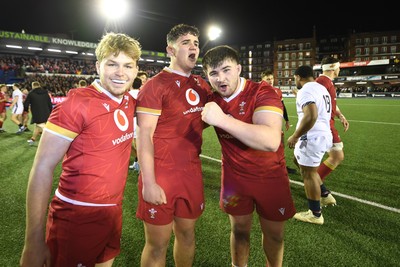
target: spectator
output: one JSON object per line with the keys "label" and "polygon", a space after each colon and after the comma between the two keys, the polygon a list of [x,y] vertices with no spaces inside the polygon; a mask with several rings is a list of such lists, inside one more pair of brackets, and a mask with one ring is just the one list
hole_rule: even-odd
{"label": "spectator", "polygon": [[32,115],[31,124],[35,124],[34,130],[31,138],[27,142],[32,146],[38,138],[39,134],[41,134],[50,114],[52,110],[52,104],[51,99],[46,89],[42,88],[39,82],[36,81],[32,83],[32,89],[27,96],[24,102],[24,110],[30,110]]}
{"label": "spectator", "polygon": [[87,83],[86,80],[79,80],[78,85],[79,88],[86,88],[87,87]]}
{"label": "spectator", "polygon": [[146,83],[149,77],[148,73],[145,71],[139,71],[137,77],[141,79],[142,83],[142,86]]}

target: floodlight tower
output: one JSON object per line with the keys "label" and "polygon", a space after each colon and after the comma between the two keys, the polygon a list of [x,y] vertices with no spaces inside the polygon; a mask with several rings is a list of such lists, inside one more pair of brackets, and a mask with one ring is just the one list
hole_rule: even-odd
{"label": "floodlight tower", "polygon": [[207,45],[210,41],[213,41],[220,37],[222,31],[219,27],[215,25],[211,25],[208,30],[207,33],[208,38],[204,45],[201,48],[202,51]]}
{"label": "floodlight tower", "polygon": [[122,22],[125,17],[127,16],[128,12],[129,9],[130,11],[129,2],[126,0],[101,0],[101,4],[100,6],[101,12],[104,16],[106,19],[106,25],[104,31],[105,32],[109,31],[118,32],[123,32]]}

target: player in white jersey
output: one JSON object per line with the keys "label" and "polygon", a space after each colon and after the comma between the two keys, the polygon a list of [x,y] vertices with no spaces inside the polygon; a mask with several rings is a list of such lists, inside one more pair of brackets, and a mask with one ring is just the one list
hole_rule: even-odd
{"label": "player in white jersey", "polygon": [[19,130],[15,133],[20,134],[24,132],[25,128],[22,122],[22,114],[24,110],[23,103],[23,94],[19,87],[19,85],[15,84],[13,84],[12,102],[9,108],[10,108],[12,114],[11,119],[17,126],[18,124]]}
{"label": "player in white jersey", "polygon": [[332,145],[332,135],[329,122],[332,110],[331,98],[326,88],[315,81],[312,67],[308,66],[301,66],[296,71],[294,76],[297,88],[299,89],[296,100],[296,105],[298,117],[298,121],[295,132],[288,138],[287,143],[290,148],[294,148],[294,161],[299,166],[304,183],[304,186],[308,203],[309,210],[305,212],[299,212],[294,215],[295,219],[311,223],[320,224],[324,223],[320,205],[321,191],[320,186],[322,182],[317,170],[325,153]]}

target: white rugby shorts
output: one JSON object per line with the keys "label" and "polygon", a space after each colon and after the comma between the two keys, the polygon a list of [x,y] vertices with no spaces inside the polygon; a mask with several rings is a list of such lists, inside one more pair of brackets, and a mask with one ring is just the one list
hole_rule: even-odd
{"label": "white rugby shorts", "polygon": [[299,139],[295,146],[294,151],[294,155],[297,161],[301,165],[311,167],[318,167],[322,160],[324,155],[332,146],[332,136],[317,136],[309,138],[306,140]]}

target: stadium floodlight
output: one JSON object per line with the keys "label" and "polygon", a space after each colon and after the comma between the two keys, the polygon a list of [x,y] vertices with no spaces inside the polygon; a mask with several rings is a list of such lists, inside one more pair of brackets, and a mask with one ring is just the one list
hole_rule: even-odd
{"label": "stadium floodlight", "polygon": [[101,10],[104,15],[107,19],[107,20],[114,21],[122,19],[127,13],[127,12],[130,8],[129,9],[128,1],[124,0],[102,0],[101,6]]}
{"label": "stadium floodlight", "polygon": [[215,39],[219,38],[222,32],[222,30],[217,26],[210,26],[209,30],[208,31],[208,38],[210,41],[214,41]]}
{"label": "stadium floodlight", "polygon": [[215,40],[221,36],[222,31],[219,27],[215,25],[211,25],[208,29],[207,34],[208,39],[207,40],[203,46],[202,46],[200,50],[204,50],[204,49],[210,41],[214,41]]}

